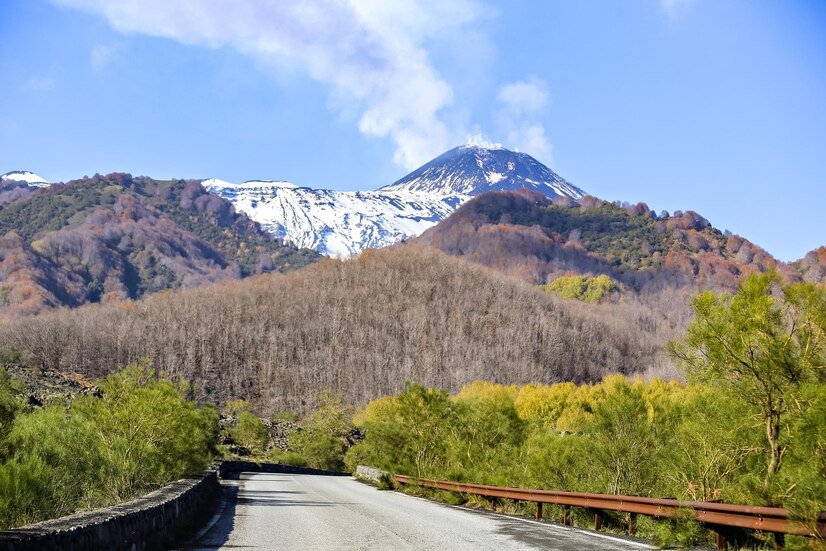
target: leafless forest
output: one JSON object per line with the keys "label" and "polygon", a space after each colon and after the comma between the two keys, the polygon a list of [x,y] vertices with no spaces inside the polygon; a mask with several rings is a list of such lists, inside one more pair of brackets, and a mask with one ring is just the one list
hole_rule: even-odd
{"label": "leafless forest", "polygon": [[86,306],[8,322],[0,331],[0,353],[22,352],[22,360],[31,366],[100,377],[127,363],[146,358],[154,369],[194,382],[196,398],[220,404],[231,398],[248,398],[263,415],[285,410],[300,412],[312,406],[315,394],[326,388],[340,393],[352,404],[363,404],[375,397],[400,391],[407,380],[451,390],[477,379],[514,383],[599,380],[607,373],[669,373],[670,361],[662,356],[662,343],[679,331],[680,316],[672,311],[671,320],[632,300],[618,304],[588,305],[556,299],[535,287],[443,253],[412,245],[365,253],[347,261],[328,260],[289,274],[270,274],[188,290],[155,294],[141,301]]}

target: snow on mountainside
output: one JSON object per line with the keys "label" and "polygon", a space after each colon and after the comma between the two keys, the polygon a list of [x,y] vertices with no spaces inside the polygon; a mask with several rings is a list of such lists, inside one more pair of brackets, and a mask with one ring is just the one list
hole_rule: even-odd
{"label": "snow on mountainside", "polygon": [[12,181],[23,182],[36,187],[44,187],[49,185],[49,182],[33,172],[27,171],[13,171],[0,175],[0,181]]}
{"label": "snow on mountainside", "polygon": [[462,146],[447,152],[395,183],[375,191],[348,192],[300,187],[284,181],[252,181],[236,184],[216,179],[205,180],[203,184],[207,190],[228,200],[270,232],[301,247],[312,248],[325,255],[332,256],[357,254],[365,249],[387,246],[406,238],[416,236],[446,217],[471,197],[485,192],[531,188],[551,197],[565,196],[578,199],[585,195],[583,191],[573,186],[528,155],[501,149],[492,149],[475,146]]}
{"label": "snow on mountainside", "polygon": [[446,152],[393,184],[383,187],[380,191],[406,191],[433,194],[461,194],[473,196],[490,191],[513,191],[526,188],[538,191],[550,197],[563,196],[579,199],[584,196],[584,192],[566,181],[530,155],[501,148],[488,148],[470,145],[455,148]]}
{"label": "snow on mountainside", "polygon": [[451,213],[462,199],[454,197],[430,197],[413,193],[397,192],[384,193],[375,191],[349,192],[298,187],[286,182],[255,181],[236,185],[213,179],[202,182],[206,189],[234,203],[237,209],[245,213],[272,233],[301,247],[312,248],[325,255],[332,256],[357,254],[367,248],[387,246],[407,237],[419,234]]}

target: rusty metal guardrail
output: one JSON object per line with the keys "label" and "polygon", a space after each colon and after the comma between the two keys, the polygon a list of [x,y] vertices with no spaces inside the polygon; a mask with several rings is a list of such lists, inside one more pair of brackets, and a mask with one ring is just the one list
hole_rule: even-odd
{"label": "rusty metal guardrail", "polygon": [[783,508],[739,505],[714,502],[694,502],[642,497],[506,487],[417,478],[403,475],[395,475],[395,480],[401,484],[416,485],[461,493],[531,502],[537,503],[537,518],[542,518],[542,503],[554,504],[563,506],[563,524],[569,524],[568,508],[573,506],[595,510],[595,526],[598,531],[601,527],[603,518],[602,511],[613,511],[629,513],[628,529],[630,534],[635,534],[637,514],[662,518],[675,518],[692,511],[696,520],[706,525],[717,533],[717,547],[723,549],[726,545],[726,528],[747,529],[774,533],[778,544],[782,544],[782,535],[789,534],[826,538],[826,512],[822,512],[816,522],[811,525],[794,520],[788,510]]}

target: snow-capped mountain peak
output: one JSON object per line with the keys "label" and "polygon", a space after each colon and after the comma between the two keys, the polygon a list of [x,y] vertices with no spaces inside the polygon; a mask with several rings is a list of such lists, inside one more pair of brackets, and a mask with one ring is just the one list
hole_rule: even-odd
{"label": "snow-capped mountain peak", "polygon": [[443,195],[459,194],[473,196],[490,191],[505,191],[526,188],[533,189],[549,196],[566,196],[577,200],[584,196],[584,192],[566,181],[547,167],[526,153],[510,151],[496,144],[496,147],[484,147],[471,143],[449,150],[391,185],[381,188],[382,191],[404,191]]}
{"label": "snow-capped mountain peak", "polygon": [[400,240],[417,235],[448,216],[460,205],[475,195],[490,191],[516,190],[529,187],[551,197],[564,196],[579,200],[585,194],[529,155],[504,149],[498,144],[482,144],[478,140],[446,152],[395,183],[375,191],[339,191],[301,187],[282,181],[258,180],[235,184],[219,179],[204,180],[203,185],[207,190],[227,199],[273,234],[299,246],[311,248],[330,256],[358,254],[365,249],[390,245]]}
{"label": "snow-capped mountain peak", "polygon": [[44,187],[50,185],[48,181],[33,172],[27,171],[12,171],[4,174],[0,175],[0,181],[6,182],[11,181],[23,182],[30,185],[38,187]]}

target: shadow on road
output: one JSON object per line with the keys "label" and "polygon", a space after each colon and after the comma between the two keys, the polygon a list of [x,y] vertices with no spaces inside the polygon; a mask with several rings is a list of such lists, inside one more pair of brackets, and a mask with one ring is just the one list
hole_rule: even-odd
{"label": "shadow on road", "polygon": [[[190,534],[189,538],[173,548],[190,550],[197,549],[219,549],[228,541],[230,535],[234,529],[235,525],[237,499],[240,488],[237,484],[230,484],[222,483],[222,490],[220,508],[220,515],[211,527],[202,534]],[[200,527],[201,531],[207,526]],[[213,522],[214,518],[208,521]]]}
{"label": "shadow on road", "polygon": [[[319,501],[302,499],[308,492],[293,490],[278,490],[250,489],[245,487],[246,478],[238,473],[228,473],[222,483],[221,512],[217,519],[213,516],[210,520],[213,524],[209,527],[205,526],[200,527],[201,533],[196,535],[190,535],[188,539],[178,545],[176,549],[201,550],[217,549],[226,546],[236,526],[236,519],[249,514],[248,507],[330,507],[338,505],[346,505],[351,503],[328,501]],[[288,479],[277,475],[255,474],[255,482],[292,482]]]}

